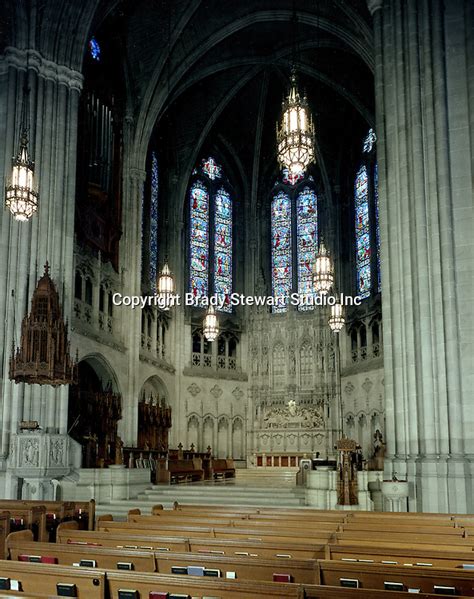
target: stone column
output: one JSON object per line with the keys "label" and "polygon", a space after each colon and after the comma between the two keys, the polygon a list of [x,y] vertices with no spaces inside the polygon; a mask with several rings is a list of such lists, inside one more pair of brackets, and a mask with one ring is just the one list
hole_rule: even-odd
{"label": "stone column", "polygon": [[[129,164],[126,158],[124,166],[124,188],[123,206],[127,224],[121,246],[121,250],[128,258],[127,262],[128,270],[123,272],[123,295],[141,295],[141,248],[142,195],[146,172]],[[128,375],[126,385],[120,390],[122,394],[122,417],[120,434],[126,446],[136,446],[138,431],[138,394],[141,387],[141,381],[139,377],[139,356],[141,344],[141,320],[142,312],[139,308],[132,310],[123,306],[122,310],[128,310],[126,317],[122,318],[123,328],[122,334],[124,342],[128,349]],[[126,119],[124,131],[124,147],[131,141],[132,119]]]}
{"label": "stone column", "polygon": [[[78,72],[45,59],[36,51],[7,47],[0,59],[0,137],[4,142],[0,149],[0,188],[4,189],[12,169],[11,158],[17,152],[21,111],[25,78],[29,89],[28,103],[30,152],[35,161],[35,182],[39,189],[39,211],[26,223],[17,223],[6,209],[0,212],[2,262],[0,268],[0,309],[4,316],[0,330],[0,344],[4,348],[0,365],[1,374],[0,397],[2,415],[0,469],[4,470],[12,433],[16,435],[19,419],[37,419],[45,433],[66,433],[67,421],[68,388],[16,385],[8,379],[9,358],[13,344],[19,345],[21,320],[30,308],[30,300],[38,279],[42,275],[44,262],[49,261],[51,275],[59,292],[64,318],[71,322],[73,289],[73,249],[78,102],[82,84],[82,75]],[[6,496],[14,492],[16,474],[10,473]]]}
{"label": "stone column", "polygon": [[[468,382],[473,377],[472,350],[472,302],[462,302],[461,293],[472,292],[473,241],[466,231],[473,229],[472,192],[472,149],[466,141],[470,135],[466,67],[459,68],[459,62],[469,64],[464,17],[469,1],[454,0],[446,14],[442,0],[368,2],[374,18],[376,72],[375,77],[379,174],[382,292],[384,323],[384,351],[387,442],[386,477],[396,472],[398,477],[410,481],[410,510],[464,512],[473,510],[471,473],[472,441],[468,439],[474,417]],[[447,42],[451,35],[457,41],[458,60],[449,63],[450,47]],[[472,358],[469,365],[461,348]],[[456,167],[459,159],[464,163],[462,169]],[[460,100],[466,104],[458,110]]]}

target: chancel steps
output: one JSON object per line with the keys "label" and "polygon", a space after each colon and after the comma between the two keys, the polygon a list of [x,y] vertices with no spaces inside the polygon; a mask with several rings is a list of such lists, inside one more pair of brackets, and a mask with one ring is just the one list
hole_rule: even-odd
{"label": "chancel steps", "polygon": [[274,487],[271,483],[266,486],[262,485],[241,484],[233,481],[218,482],[165,485],[154,485],[142,492],[135,499],[121,500],[113,500],[109,503],[103,503],[96,506],[97,514],[110,513],[117,517],[125,517],[128,511],[132,507],[140,508],[143,513],[150,513],[153,505],[160,504],[169,509],[175,501],[184,504],[201,504],[221,506],[231,506],[292,507],[303,507],[305,503],[305,492],[304,488],[285,486]]}

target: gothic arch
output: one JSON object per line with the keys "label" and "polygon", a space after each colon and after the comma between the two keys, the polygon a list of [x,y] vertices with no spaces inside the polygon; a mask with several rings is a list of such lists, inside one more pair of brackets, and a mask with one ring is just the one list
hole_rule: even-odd
{"label": "gothic arch", "polygon": [[84,362],[90,365],[100,379],[104,389],[110,385],[111,389],[114,393],[121,394],[121,391],[117,376],[109,361],[102,354],[96,353],[92,353],[84,356],[80,361],[80,363]]}

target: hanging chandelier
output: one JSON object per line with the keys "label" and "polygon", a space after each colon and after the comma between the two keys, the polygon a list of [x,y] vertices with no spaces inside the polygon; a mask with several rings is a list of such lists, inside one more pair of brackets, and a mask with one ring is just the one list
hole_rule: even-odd
{"label": "hanging chandelier", "polygon": [[34,163],[30,158],[28,153],[29,107],[29,89],[27,85],[28,73],[28,61],[27,63],[21,110],[19,145],[18,151],[12,162],[12,172],[9,185],[5,187],[5,205],[17,221],[28,221],[37,210],[38,206],[38,193],[35,189],[34,182]]}
{"label": "hanging chandelier", "polygon": [[333,332],[338,333],[341,331],[345,324],[345,319],[343,313],[343,308],[342,304],[336,296],[336,301],[331,307],[331,315],[328,321],[329,326]]}
{"label": "hanging chandelier", "polygon": [[314,292],[326,295],[331,288],[334,282],[334,268],[328,251],[325,246],[322,240],[316,255],[313,267],[313,282]]}
{"label": "hanging chandelier", "polygon": [[37,210],[38,204],[38,194],[34,187],[34,164],[30,159],[28,153],[28,143],[27,130],[25,126],[22,131],[20,138],[19,149],[17,156],[13,159],[10,185],[6,186],[5,193],[5,204],[15,219],[19,221],[28,221]]}
{"label": "hanging chandelier", "polygon": [[282,106],[282,115],[280,123],[277,123],[277,150],[279,162],[282,168],[287,168],[290,174],[295,176],[304,172],[310,163],[314,161],[315,156],[314,147],[314,127],[306,96],[301,97],[298,89],[295,70],[293,68],[291,79],[290,91]]}
{"label": "hanging chandelier", "polygon": [[171,272],[169,268],[167,259],[166,259],[158,279],[157,286],[157,292],[159,297],[162,302],[164,310],[169,310],[172,301],[172,297],[174,293],[174,280]]}
{"label": "hanging chandelier", "polygon": [[215,340],[219,333],[219,326],[218,319],[217,315],[213,306],[209,306],[208,310],[205,317],[203,321],[203,333],[207,340],[211,342]]}

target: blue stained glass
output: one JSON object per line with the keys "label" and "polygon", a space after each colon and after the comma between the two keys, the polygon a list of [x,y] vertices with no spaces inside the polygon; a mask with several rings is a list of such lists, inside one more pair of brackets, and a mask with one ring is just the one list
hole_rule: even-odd
{"label": "blue stained glass", "polygon": [[[306,186],[298,195],[296,201],[297,223],[297,244],[298,266],[298,293],[306,295],[313,293],[312,274],[312,269],[318,245],[317,201],[317,196],[314,190]],[[298,309],[303,310],[313,309],[315,306],[300,304]]]}
{"label": "blue stained glass", "polygon": [[357,285],[357,291],[360,296],[364,298],[370,296],[371,282],[371,270],[370,266],[371,256],[371,246],[369,222],[368,174],[367,169],[363,164],[360,168],[356,176],[355,187],[355,219],[356,253]]}
{"label": "blue stained glass", "polygon": [[215,205],[215,227],[214,248],[215,252],[214,263],[214,281],[215,293],[219,296],[225,298],[225,304],[222,310],[228,312],[232,312],[232,307],[230,303],[230,296],[232,292],[232,201],[228,193],[221,187],[216,194],[214,199]]}
{"label": "blue stained glass", "polygon": [[155,152],[152,152],[151,159],[151,174],[150,197],[150,207],[149,250],[149,277],[150,287],[153,292],[156,292],[158,253],[158,160]]}
{"label": "blue stained glass", "polygon": [[89,41],[89,51],[92,58],[93,59],[97,61],[100,61],[100,57],[101,51],[100,46],[95,37],[92,37]]}
{"label": "blue stained glass", "polygon": [[203,159],[202,168],[203,171],[209,179],[214,180],[222,176],[222,169],[211,156],[207,159]]}
{"label": "blue stained glass", "polygon": [[287,308],[289,297],[291,291],[292,269],[291,246],[291,204],[289,196],[281,190],[274,197],[272,201],[271,214],[272,254],[272,284],[273,296],[279,298],[279,304],[273,307],[273,312],[285,312]]}
{"label": "blue stained glass", "polygon": [[375,223],[377,262],[377,288],[380,293],[381,290],[381,282],[380,251],[380,236],[379,213],[379,204],[378,181],[378,165],[379,164],[375,163],[374,168],[374,187],[375,209]]}
{"label": "blue stained glass", "polygon": [[190,190],[190,291],[196,299],[208,295],[208,276],[209,254],[208,239],[209,241],[209,194],[206,188],[200,181],[196,181],[192,186]]}

